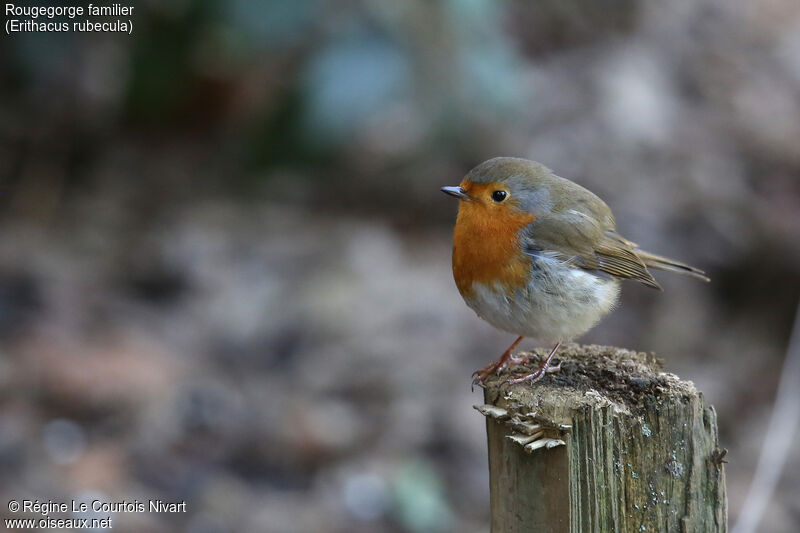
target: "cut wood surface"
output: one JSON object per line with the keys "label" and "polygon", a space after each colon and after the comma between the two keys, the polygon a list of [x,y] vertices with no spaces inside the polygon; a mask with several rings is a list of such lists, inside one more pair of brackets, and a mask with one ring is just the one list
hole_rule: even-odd
{"label": "cut wood surface", "polygon": [[[572,345],[561,348],[562,370],[535,384],[503,384],[509,373],[488,379],[485,388],[485,404],[477,407],[487,418],[491,499],[492,533],[529,532],[722,532],[727,530],[727,518],[723,450],[719,448],[715,413],[692,384],[664,371],[662,362],[653,355],[609,347]],[[522,372],[521,366],[510,370]]]}

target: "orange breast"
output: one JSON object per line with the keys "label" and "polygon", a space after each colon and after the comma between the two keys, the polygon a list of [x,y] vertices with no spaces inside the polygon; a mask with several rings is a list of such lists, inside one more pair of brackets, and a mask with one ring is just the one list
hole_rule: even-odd
{"label": "orange breast", "polygon": [[498,282],[508,288],[520,287],[527,282],[530,272],[530,259],[521,252],[518,233],[525,226],[534,220],[536,216],[511,209],[494,209],[476,202],[462,202],[459,209],[454,235],[453,262],[453,273],[459,291],[466,297],[472,293],[474,283],[491,283]]}

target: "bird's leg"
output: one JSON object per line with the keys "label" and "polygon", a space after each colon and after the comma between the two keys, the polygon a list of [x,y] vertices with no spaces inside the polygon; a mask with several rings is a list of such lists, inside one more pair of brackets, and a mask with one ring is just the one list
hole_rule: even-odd
{"label": "bird's leg", "polygon": [[550,365],[551,361],[561,344],[559,341],[555,346],[539,369],[532,373],[515,376],[506,380],[506,383],[521,383],[527,381],[534,383],[540,380],[545,374],[557,372],[561,370],[561,363],[551,367]]}
{"label": "bird's leg", "polygon": [[528,356],[514,357],[513,352],[523,339],[524,337],[520,336],[512,344],[502,355],[497,361],[491,363],[482,369],[473,373],[474,378],[472,384],[482,384],[492,373],[499,373],[510,364],[522,364],[528,361]]}

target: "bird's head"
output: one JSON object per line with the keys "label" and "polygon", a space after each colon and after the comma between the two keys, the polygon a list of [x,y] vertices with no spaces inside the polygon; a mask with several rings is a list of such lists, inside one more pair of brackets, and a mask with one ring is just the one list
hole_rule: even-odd
{"label": "bird's head", "polygon": [[457,186],[442,187],[441,191],[460,200],[460,209],[484,216],[506,216],[523,213],[529,215],[537,216],[550,210],[552,206],[549,181],[550,171],[542,165],[525,159],[505,157],[498,157],[487,161],[472,169]]}

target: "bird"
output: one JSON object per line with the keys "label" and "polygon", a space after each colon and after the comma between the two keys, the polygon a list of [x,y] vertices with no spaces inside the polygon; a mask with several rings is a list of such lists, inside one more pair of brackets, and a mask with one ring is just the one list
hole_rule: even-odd
{"label": "bird", "polygon": [[538,382],[547,374],[560,371],[561,363],[553,365],[552,360],[561,345],[587,332],[617,306],[622,280],[632,280],[652,289],[663,290],[648,269],[668,271],[709,282],[704,271],[678,261],[647,252],[618,233],[612,211],[599,197],[580,185],[558,176],[542,164],[524,158],[496,157],[480,164],[468,172],[459,185],[442,187],[441,191],[460,200],[453,236],[452,267],[455,283],[464,301],[479,317],[498,329],[519,336],[498,360],[473,373],[473,384],[482,385],[489,376],[500,373],[511,365],[524,364],[539,356],[515,356],[514,351],[524,338],[531,337],[554,346],[536,371],[507,378],[506,383]]}

